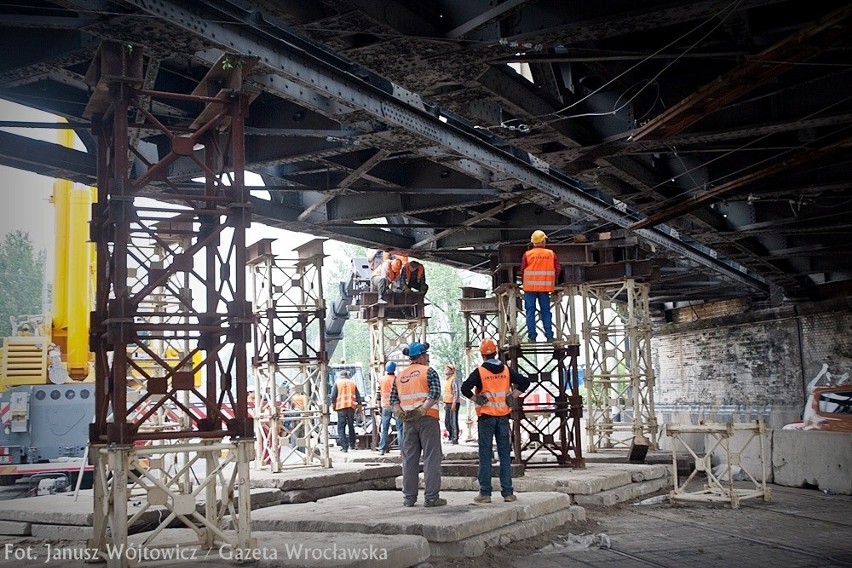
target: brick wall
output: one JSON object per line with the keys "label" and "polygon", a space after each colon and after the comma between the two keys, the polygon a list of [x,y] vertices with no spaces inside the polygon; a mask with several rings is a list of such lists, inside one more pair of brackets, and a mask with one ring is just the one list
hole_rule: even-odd
{"label": "brick wall", "polygon": [[831,373],[852,373],[852,315],[846,302],[781,308],[743,313],[744,306],[729,302],[684,309],[672,319],[683,323],[666,324],[652,339],[652,353],[656,377],[655,402],[662,422],[695,423],[699,420],[748,420],[764,416],[772,429],[800,418],[805,399],[805,386],[819,371],[823,362],[829,363]]}

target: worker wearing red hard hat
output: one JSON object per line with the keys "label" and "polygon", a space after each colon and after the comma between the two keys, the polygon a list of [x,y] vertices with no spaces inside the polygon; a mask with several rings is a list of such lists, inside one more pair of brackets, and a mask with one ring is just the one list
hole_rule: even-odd
{"label": "worker wearing red hard hat", "polygon": [[517,501],[513,488],[511,474],[510,435],[510,401],[518,399],[530,386],[530,379],[511,369],[498,358],[498,347],[494,340],[487,338],[482,341],[479,350],[484,362],[471,373],[461,386],[462,394],[475,402],[475,408],[478,418],[478,444],[479,456],[478,479],[480,487],[479,495],[474,500],[475,504],[491,503],[493,442],[496,441],[499,464],[499,476],[501,488],[501,494],[506,502]]}

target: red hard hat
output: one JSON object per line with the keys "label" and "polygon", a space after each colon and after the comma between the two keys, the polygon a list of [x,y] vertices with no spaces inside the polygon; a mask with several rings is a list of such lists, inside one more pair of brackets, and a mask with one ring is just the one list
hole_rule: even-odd
{"label": "red hard hat", "polygon": [[484,339],[481,344],[479,350],[482,355],[495,354],[498,350],[497,346],[494,340],[490,339]]}

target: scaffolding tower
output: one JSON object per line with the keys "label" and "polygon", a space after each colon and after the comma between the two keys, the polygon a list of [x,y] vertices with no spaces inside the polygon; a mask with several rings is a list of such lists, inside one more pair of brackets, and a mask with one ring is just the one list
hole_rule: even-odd
{"label": "scaffolding tower", "polygon": [[248,248],[248,263],[253,283],[254,353],[252,360],[254,376],[254,395],[253,410],[256,445],[254,467],[276,473],[285,468],[312,466],[330,467],[328,432],[329,424],[327,361],[325,346],[325,304],[322,285],[323,239],[315,239],[295,248],[297,259],[285,259],[275,256],[272,251],[273,239],[262,239]]}
{"label": "scaffolding tower", "polygon": [[635,443],[656,448],[658,440],[658,429],[653,399],[654,374],[651,359],[651,326],[649,304],[649,284],[639,282],[632,277],[608,282],[585,283],[580,286],[584,310],[583,337],[585,344],[585,383],[587,399],[587,442],[589,450],[593,452],[603,448],[630,447]]}
{"label": "scaffolding tower", "polygon": [[[93,537],[89,544],[110,567],[129,565],[130,559],[108,551],[128,549],[128,532],[155,508],[162,508],[157,521],[140,546],[158,546],[162,530],[176,522],[192,530],[193,539],[183,544],[251,550],[249,472],[254,428],[247,410],[247,343],[250,336],[251,312],[246,293],[245,262],[245,230],[250,222],[249,195],[245,187],[244,119],[249,97],[242,90],[242,74],[251,70],[252,60],[215,65],[192,93],[166,93],[152,90],[155,64],[149,58],[147,74],[143,46],[109,41],[102,43],[85,77],[93,92],[84,115],[90,119],[97,144],[98,194],[91,221],[91,239],[96,245],[96,301],[91,317],[90,347],[95,355],[95,416],[90,428],[90,453],[94,466]],[[189,124],[173,130],[150,110],[179,101],[202,110]],[[160,130],[167,145],[158,160],[155,152],[140,152],[134,143],[136,128]],[[189,189],[173,177],[174,164],[180,160],[204,180]],[[180,345],[179,357],[165,357],[151,345]],[[164,429],[160,421],[165,411],[174,425]],[[145,353],[147,364],[135,364],[133,354]],[[170,467],[178,455],[187,459],[177,470]],[[195,385],[199,373],[204,383]]]}

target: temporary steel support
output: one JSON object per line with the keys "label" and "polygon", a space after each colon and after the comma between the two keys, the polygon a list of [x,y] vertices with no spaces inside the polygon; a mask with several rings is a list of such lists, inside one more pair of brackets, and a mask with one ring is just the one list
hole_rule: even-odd
{"label": "temporary steel support", "polygon": [[[495,338],[510,367],[531,378],[531,384],[520,404],[513,409],[513,446],[515,461],[529,467],[568,467],[583,468],[585,464],[582,454],[580,420],[582,416],[582,399],[579,392],[578,363],[579,348],[575,326],[574,297],[577,291],[575,286],[559,287],[551,296],[551,308],[553,319],[554,343],[530,343],[521,341],[527,337],[525,313],[522,307],[522,290],[517,284],[509,283],[497,286],[494,291],[498,312],[499,337]],[[537,317],[538,337],[545,336]],[[494,281],[514,280],[514,278],[499,278]]]}
{"label": "temporary steel support", "polygon": [[402,365],[409,365],[409,359],[402,354],[402,349],[413,341],[426,342],[428,319],[425,315],[425,303],[423,294],[396,292],[388,293],[388,304],[378,304],[378,292],[362,292],[361,297],[361,316],[366,320],[370,334],[370,391],[367,396],[375,395],[379,379],[385,374],[385,362],[395,361]]}
{"label": "temporary steel support", "polygon": [[[110,555],[107,549],[127,547],[128,532],[139,516],[128,517],[128,501],[137,487],[144,488],[144,507],[163,506],[163,525],[176,520],[196,531],[199,546],[220,544],[243,549],[251,548],[248,464],[252,453],[254,427],[247,411],[247,345],[250,336],[251,310],[246,298],[245,231],[250,222],[249,200],[244,185],[244,118],[248,100],[241,90],[241,74],[248,65],[216,65],[194,93],[168,93],[143,90],[143,47],[125,43],[104,42],[86,76],[93,93],[86,110],[97,142],[98,198],[93,211],[90,239],[97,244],[96,301],[91,317],[90,350],[96,354],[95,418],[89,429],[95,467],[96,498],[91,546],[115,567],[127,561]],[[178,99],[197,103],[201,111],[189,128],[172,129],[151,114],[141,100]],[[140,156],[130,144],[135,128],[159,130],[171,149],[155,164]],[[170,177],[170,169],[179,158],[193,160],[204,170],[204,189],[184,192]],[[150,455],[195,455],[173,475]],[[183,346],[185,352],[177,362],[161,356],[149,346],[156,341]],[[200,482],[191,487],[182,471],[201,461],[207,465]],[[178,426],[163,431],[157,421],[162,408]],[[144,352],[152,365],[137,365],[131,354]],[[230,474],[224,476],[221,452],[228,452]],[[171,440],[169,444],[136,448],[137,443]],[[146,167],[130,169],[132,154],[141,159]],[[196,499],[204,494],[203,514],[196,512]],[[127,120],[136,113],[145,118],[141,125]],[[240,495],[236,509],[231,499],[235,487]],[[203,376],[203,386],[194,385],[197,372]],[[135,399],[127,397],[130,386],[138,390]],[[230,516],[216,504],[219,498]]]}
{"label": "temporary steel support", "polygon": [[328,436],[329,417],[327,383],[327,357],[325,347],[325,302],[322,285],[323,239],[313,240],[295,249],[297,259],[285,259],[275,256],[272,251],[273,239],[263,239],[249,247],[248,259],[253,285],[254,336],[254,356],[252,360],[255,382],[253,410],[256,442],[255,468],[279,472],[285,468],[312,466],[330,467]]}
{"label": "temporary steel support", "polygon": [[585,345],[585,383],[587,399],[587,415],[586,426],[589,451],[622,446],[629,447],[636,441],[653,448],[657,446],[658,426],[654,410],[654,377],[650,350],[651,328],[649,302],[649,284],[628,278],[620,281],[584,284],[580,286],[584,309],[583,338]]}
{"label": "temporary steel support", "polygon": [[[668,424],[666,430],[668,435],[672,437],[672,450],[674,479],[674,488],[669,494],[670,500],[688,502],[717,502],[728,503],[734,509],[739,508],[740,501],[746,499],[761,498],[768,503],[771,499],[771,493],[766,483],[765,436],[765,422],[761,419],[753,422],[741,423],[707,423],[696,425]],[[681,483],[677,474],[677,452],[681,444],[695,464],[692,472]],[[745,467],[742,458],[745,451],[756,438],[759,444],[757,460],[760,472],[755,475]],[[704,439],[704,453],[700,456],[689,444],[684,434],[702,434]],[[721,457],[722,473],[718,475],[713,471],[712,458],[717,451],[724,452]],[[744,481],[751,482],[749,487],[735,486],[734,481],[737,476],[745,477]]]}
{"label": "temporary steel support", "polygon": [[[483,339],[490,338],[496,340],[500,337],[500,320],[496,296],[487,296],[488,290],[471,287],[463,287],[460,302],[460,307],[465,323],[465,367],[462,375],[466,378],[478,363],[478,347]],[[467,425],[468,441],[475,441],[474,433],[476,429],[476,417],[473,405],[468,404],[465,420]]]}

